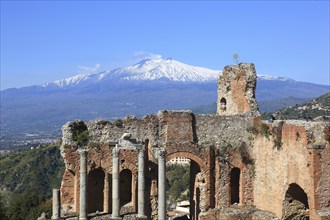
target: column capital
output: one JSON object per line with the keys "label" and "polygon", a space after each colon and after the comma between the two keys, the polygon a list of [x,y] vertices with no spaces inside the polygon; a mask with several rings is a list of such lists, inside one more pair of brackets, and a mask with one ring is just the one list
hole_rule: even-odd
{"label": "column capital", "polygon": [[158,152],[158,157],[162,159],[165,159],[166,155],[166,153],[165,149],[161,148],[163,149],[159,149]]}
{"label": "column capital", "polygon": [[140,145],[140,144],[136,146],[137,151],[139,156],[144,156],[144,150],[143,145]]}
{"label": "column capital", "polygon": [[120,149],[118,144],[112,149],[113,157],[119,157],[119,155]]}
{"label": "column capital", "polygon": [[81,158],[82,157],[86,157],[87,155],[87,151],[88,153],[87,149],[81,149],[83,148],[77,150]]}

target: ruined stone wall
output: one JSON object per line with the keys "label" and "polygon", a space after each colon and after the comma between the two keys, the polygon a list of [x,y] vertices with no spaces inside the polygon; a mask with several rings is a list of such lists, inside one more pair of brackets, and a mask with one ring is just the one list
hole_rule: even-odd
{"label": "ruined stone wall", "polygon": [[[86,123],[79,121],[67,123],[63,128],[63,135],[61,151],[64,158],[67,169],[66,174],[70,171],[78,175],[72,176],[64,177],[62,187],[62,204],[69,207],[74,206],[71,211],[79,211],[79,155],[77,149],[82,147],[78,146],[74,139],[75,128],[84,124],[88,131],[89,139],[85,146],[88,150],[88,172],[97,169],[101,169],[105,172],[105,176],[111,175],[112,171],[112,149],[115,145],[116,141],[121,137],[123,133],[131,133],[133,137],[142,142],[145,146],[149,170],[146,174],[147,182],[148,200],[147,208],[152,216],[156,219],[157,207],[157,162],[155,159],[156,152],[159,147],[164,147],[166,151],[166,161],[176,157],[186,157],[196,162],[200,168],[202,173],[200,174],[205,180],[205,184],[203,184],[203,196],[208,199],[203,201],[203,210],[207,210],[215,207],[216,200],[223,201],[227,197],[222,197],[218,190],[225,190],[228,198],[228,189],[220,187],[218,182],[216,186],[214,182],[221,179],[225,180],[229,174],[232,164],[228,163],[229,160],[234,160],[228,158],[222,176],[215,174],[216,167],[216,158],[220,158],[224,159],[225,155],[221,153],[223,148],[225,153],[228,157],[228,148],[238,148],[243,144],[249,144],[248,129],[252,124],[252,118],[245,115],[229,116],[205,115],[195,115],[190,111],[161,111],[156,115],[149,115],[141,119],[130,116],[114,122],[102,121],[91,121]],[[128,168],[134,174],[137,169],[137,164],[136,152],[124,150],[121,154],[121,169]],[[111,211],[111,190],[110,183],[105,183],[105,189],[104,200],[109,202],[105,206],[104,210]],[[240,156],[234,161],[242,161]],[[74,180],[76,185],[72,186]],[[241,167],[245,167],[239,162]],[[73,206],[71,201],[75,201]],[[71,192],[74,188],[75,193]],[[108,182],[111,182],[110,176]]]}
{"label": "ruined stone wall", "polygon": [[249,143],[249,129],[253,124],[253,118],[243,114],[239,115],[231,116],[207,115],[196,115],[196,132],[197,140],[199,144],[213,144],[220,148],[225,147],[229,144],[233,147],[238,147],[242,142]]}
{"label": "ruined stone wall", "polygon": [[[314,166],[315,160],[320,162],[319,158],[314,158],[315,154],[312,149],[308,149],[308,146],[316,143],[324,147],[319,153],[328,156],[329,147],[324,138],[323,132],[319,132],[327,125],[320,123],[313,122],[293,121],[277,122],[270,124],[265,121],[261,123],[268,125],[263,127],[264,131],[259,131],[260,133],[256,135],[253,148],[255,161],[254,199],[256,207],[262,209],[270,211],[274,213],[279,217],[283,216],[284,209],[283,204],[285,199],[285,195],[288,189],[290,184],[297,184],[304,190],[308,197],[309,208],[311,219],[318,219],[315,213],[318,206],[314,198],[315,190],[328,192],[328,184],[319,182],[315,184],[315,174],[319,174],[321,170]],[[329,201],[327,194],[321,194],[317,200],[325,200]],[[324,179],[329,178],[327,170],[325,174],[320,174]],[[328,161],[320,167],[327,167]],[[268,128],[269,133],[265,132]]]}
{"label": "ruined stone wall", "polygon": [[222,115],[233,115],[243,113],[250,112],[254,114],[258,114],[258,106],[255,99],[256,78],[257,78],[256,72],[254,64],[240,63],[241,64],[230,66],[226,66],[222,74],[219,78],[218,83],[218,91],[217,110],[217,114]]}

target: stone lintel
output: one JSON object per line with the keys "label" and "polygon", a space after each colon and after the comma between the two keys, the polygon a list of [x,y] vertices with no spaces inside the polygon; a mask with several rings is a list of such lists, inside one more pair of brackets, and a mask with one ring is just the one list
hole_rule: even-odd
{"label": "stone lintel", "polygon": [[143,215],[137,215],[136,219],[139,220],[147,220],[148,219],[147,216]]}
{"label": "stone lintel", "polygon": [[119,143],[115,141],[112,141],[108,143],[110,147],[111,146],[114,146]]}
{"label": "stone lintel", "polygon": [[311,145],[307,145],[307,149],[323,149],[326,147],[324,145],[310,144]]}
{"label": "stone lintel", "polygon": [[141,144],[123,145],[117,144],[116,147],[120,150],[139,150],[143,149],[143,145]]}

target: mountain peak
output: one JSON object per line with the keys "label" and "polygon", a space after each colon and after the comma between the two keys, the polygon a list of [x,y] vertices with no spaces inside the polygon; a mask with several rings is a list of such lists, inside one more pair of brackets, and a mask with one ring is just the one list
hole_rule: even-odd
{"label": "mountain peak", "polygon": [[166,79],[170,81],[185,82],[203,82],[217,80],[219,75],[220,71],[216,70],[211,70],[206,68],[188,65],[172,59],[172,58],[165,58],[149,59],[149,58],[143,60],[132,66],[121,68],[113,71],[116,76],[124,80],[161,80]]}

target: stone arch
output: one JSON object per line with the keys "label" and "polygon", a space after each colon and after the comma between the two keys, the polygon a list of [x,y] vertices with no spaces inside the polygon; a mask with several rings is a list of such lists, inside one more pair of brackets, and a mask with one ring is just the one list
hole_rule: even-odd
{"label": "stone arch", "polygon": [[123,169],[120,173],[120,205],[123,206],[128,204],[132,202],[132,171],[129,169]]}
{"label": "stone arch", "polygon": [[105,173],[102,169],[98,168],[98,169],[91,170],[88,174],[87,190],[88,204],[88,211],[89,213],[93,213],[97,211],[101,212],[104,208],[104,191]]}
{"label": "stone arch", "polygon": [[283,215],[282,220],[296,219],[309,220],[309,210],[308,197],[304,190],[297,184],[295,183],[291,183],[293,184],[290,184],[285,194],[285,197],[283,203]]}
{"label": "stone arch", "polygon": [[205,172],[207,169],[207,162],[206,162],[201,158],[189,152],[181,151],[177,152],[171,153],[167,155],[166,156],[166,161],[170,161],[172,159],[179,157],[184,157],[190,159],[192,161],[196,162],[199,166],[202,172]]}
{"label": "stone arch", "polygon": [[190,198],[189,197],[190,205],[190,219],[198,220],[198,215],[202,212],[207,211],[207,207],[209,207],[209,204],[204,204],[201,200],[201,198],[206,196],[207,193],[206,190],[208,182],[205,173],[207,169],[207,163],[199,157],[189,152],[181,151],[169,154],[168,154],[165,161],[169,161],[172,159],[181,157],[190,159],[190,182],[189,186]]}
{"label": "stone arch", "polygon": [[231,169],[230,176],[230,204],[240,203],[240,179],[241,171],[239,168],[235,167]]}
{"label": "stone arch", "polygon": [[223,96],[220,100],[220,108],[222,112],[225,112],[227,109],[227,101]]}

